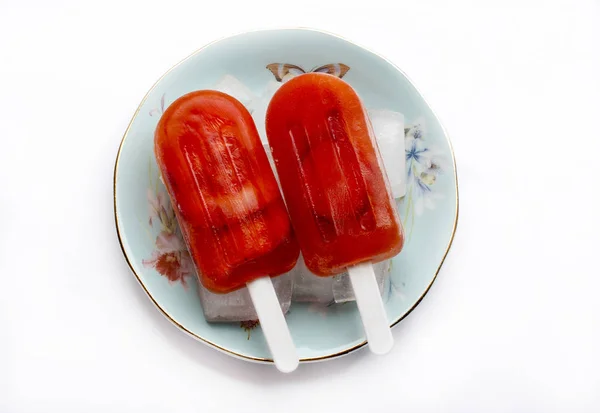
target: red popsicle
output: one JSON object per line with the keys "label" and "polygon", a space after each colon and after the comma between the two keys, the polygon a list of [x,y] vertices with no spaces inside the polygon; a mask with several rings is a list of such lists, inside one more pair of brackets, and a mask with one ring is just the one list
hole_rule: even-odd
{"label": "red popsicle", "polygon": [[403,233],[400,220],[395,207],[383,165],[367,114],[356,92],[345,82],[334,76],[317,73],[308,73],[297,77],[284,84],[273,97],[267,111],[266,130],[283,192],[301,250],[307,267],[317,275],[326,276],[338,274],[348,267],[364,262],[378,262],[398,254],[403,244]]}
{"label": "red popsicle", "polygon": [[241,103],[229,96],[220,92],[205,90],[190,93],[181,97],[171,104],[161,118],[155,133],[155,154],[185,240],[203,285],[212,292],[227,293],[242,287],[248,282],[263,276],[275,276],[287,272],[295,265],[299,251],[281,194],[251,116]]}
{"label": "red popsicle", "polygon": [[403,246],[403,232],[368,116],[357,94],[346,82],[329,74],[312,73],[299,76],[287,82],[276,92],[267,110],[266,129],[282,188],[306,265],[315,274],[325,276],[337,274],[347,268],[371,352],[384,355],[393,347],[393,340],[383,303],[380,296],[372,264],[396,255]]}

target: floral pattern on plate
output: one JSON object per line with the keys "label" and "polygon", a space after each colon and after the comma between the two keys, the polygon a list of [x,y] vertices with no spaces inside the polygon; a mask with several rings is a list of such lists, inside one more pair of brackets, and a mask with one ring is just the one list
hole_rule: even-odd
{"label": "floral pattern on plate", "polygon": [[[291,78],[302,74],[307,73],[303,68],[297,65],[285,63],[272,63],[266,66],[273,74],[278,82],[284,83]],[[325,73],[342,78],[350,70],[349,66],[342,63],[330,63],[312,69],[308,72]]]}
{"label": "floral pattern on plate", "polygon": [[404,207],[401,211],[404,229],[407,238],[406,242],[410,241],[416,218],[422,215],[426,209],[433,210],[438,200],[444,196],[435,190],[435,184],[438,176],[446,171],[446,160],[442,151],[434,145],[430,144],[426,141],[426,127],[423,119],[417,119],[414,123],[405,128],[405,144],[407,179],[407,187],[406,194],[402,201]]}
{"label": "floral pattern on plate", "polygon": [[159,229],[154,242],[155,247],[150,258],[141,262],[146,267],[152,267],[161,275],[167,278],[170,283],[180,282],[183,286],[187,288],[186,278],[195,275],[191,257],[186,247],[169,198],[165,188],[157,175],[153,180],[152,163],[149,163],[149,186],[147,190],[148,212],[149,217],[147,221],[151,231]]}

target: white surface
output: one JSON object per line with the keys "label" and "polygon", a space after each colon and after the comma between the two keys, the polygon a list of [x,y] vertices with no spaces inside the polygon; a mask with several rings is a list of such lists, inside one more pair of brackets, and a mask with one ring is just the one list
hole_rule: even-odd
{"label": "white surface", "polygon": [[275,364],[278,370],[285,373],[293,372],[298,366],[299,362],[299,358],[284,316],[282,311],[270,277],[266,276],[255,280],[247,284],[248,290],[261,324],[262,330],[272,355]]}
{"label": "white surface", "polygon": [[[0,277],[0,413],[75,412],[307,412],[316,407],[328,412],[600,412],[600,236],[599,199],[600,11],[597,1],[494,1],[486,8],[462,1],[442,2],[368,1],[355,4],[304,0],[289,14],[290,3],[242,2],[234,13],[232,2],[100,2],[69,6],[59,1],[44,2],[1,0],[0,7]],[[146,91],[171,65],[210,40],[245,29],[289,25],[313,26],[335,32],[382,54],[402,67],[424,94],[452,136],[457,159],[460,185],[460,217],[454,245],[432,290],[409,317],[392,330],[397,345],[383,358],[364,350],[331,362],[302,365],[292,375],[282,375],[273,367],[247,363],[221,354],[182,334],[155,309],[127,268],[117,241],[113,218],[112,175],[116,151],[126,126]]]}
{"label": "white surface", "polygon": [[358,307],[370,351],[376,354],[382,355],[388,353],[393,346],[394,340],[392,335],[384,306],[382,300],[372,263],[363,263],[348,268],[348,272],[350,279],[356,298],[357,307]]}

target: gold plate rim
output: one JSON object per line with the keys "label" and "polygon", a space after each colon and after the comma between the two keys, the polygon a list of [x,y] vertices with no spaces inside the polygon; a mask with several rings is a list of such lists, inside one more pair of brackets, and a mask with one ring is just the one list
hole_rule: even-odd
{"label": "gold plate rim", "polygon": [[[303,27],[288,27],[284,28],[257,29],[240,32],[229,36],[224,36],[209,43],[198,49],[174,65],[159,78],[148,91],[140,103],[127,127],[119,146],[114,167],[113,188],[113,203],[116,229],[117,235],[122,252],[129,267],[140,285],[152,302],[162,314],[176,326],[184,332],[196,339],[225,353],[235,357],[251,361],[265,363],[272,363],[273,359],[257,357],[241,354],[223,347],[192,332],[169,315],[154,298],[144,284],[130,260],[123,243],[117,209],[117,174],[122,148],[133,123],[150,94],[163,79],[171,72],[189,59],[208,47],[223,40],[248,33],[287,30],[302,30],[322,33],[340,39],[360,48],[384,60],[400,72],[413,87],[429,107],[440,126],[448,143],[452,157],[452,163],[454,172],[456,197],[455,202],[456,211],[451,236],[445,252],[432,280],[417,301],[406,312],[391,323],[390,327],[393,327],[404,319],[418,306],[429,291],[437,278],[452,245],[458,224],[459,208],[458,179],[455,155],[451,141],[445,128],[437,115],[419,90],[408,76],[396,65],[384,57],[339,35],[318,29]],[[367,344],[367,340],[338,352],[324,356],[301,358],[299,362],[314,362],[341,357],[361,348]]]}

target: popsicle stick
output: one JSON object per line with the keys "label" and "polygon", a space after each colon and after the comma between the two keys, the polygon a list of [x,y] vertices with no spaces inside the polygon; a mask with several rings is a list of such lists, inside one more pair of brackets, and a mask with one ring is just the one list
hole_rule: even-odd
{"label": "popsicle stick", "polygon": [[393,338],[375,275],[372,263],[363,263],[347,268],[356,299],[357,305],[360,313],[370,350],[376,354],[385,354],[389,352],[393,346]]}
{"label": "popsicle stick", "polygon": [[278,300],[270,277],[266,276],[247,283],[248,290],[258,316],[263,333],[265,337],[276,367],[282,372],[288,373],[294,371],[300,362],[286,322]]}

